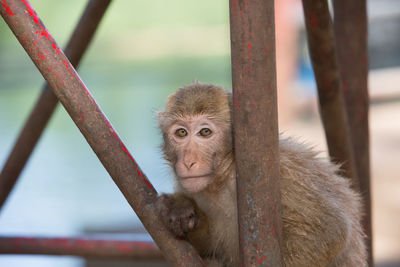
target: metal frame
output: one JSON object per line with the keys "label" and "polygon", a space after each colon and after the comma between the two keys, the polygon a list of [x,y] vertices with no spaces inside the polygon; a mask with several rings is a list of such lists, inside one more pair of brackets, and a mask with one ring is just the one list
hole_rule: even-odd
{"label": "metal frame", "polygon": [[373,266],[372,226],[370,176],[369,130],[369,105],[368,82],[368,61],[367,38],[367,4],[365,0],[354,0],[350,1],[342,0],[334,0],[333,4],[335,20],[334,21],[334,30],[335,34],[339,68],[343,85],[343,90],[346,107],[348,114],[349,125],[355,159],[355,167],[358,177],[358,185],[363,198],[364,212],[363,228],[367,238],[367,246],[369,249],[369,266]]}
{"label": "metal frame", "polygon": [[362,194],[364,211],[363,226],[367,238],[367,244],[369,256],[368,261],[369,266],[373,266],[373,261],[371,219],[371,206],[369,152],[369,124],[368,119],[369,101],[367,79],[368,81],[367,26],[366,0],[356,0],[352,1],[340,0],[333,1],[334,13],[334,21],[332,22],[327,1],[302,0],[309,47],[319,95],[320,111],[323,123],[330,156],[332,160],[342,164],[341,168],[345,176],[351,179],[353,188]]}
{"label": "metal frame", "polygon": [[242,266],[253,266],[257,265],[270,266],[282,266],[281,248],[282,244],[281,228],[282,230],[281,214],[279,174],[279,163],[277,102],[276,79],[274,6],[274,1],[255,0],[251,1],[244,1],[230,0],[231,41],[233,98],[233,107],[234,141],[236,170],[240,253]]}
{"label": "metal frame", "polygon": [[63,238],[33,237],[22,237],[2,236],[0,239],[0,252],[6,254],[27,254],[34,255],[38,254],[57,255],[63,255],[78,256],[88,258],[115,259],[144,260],[163,260],[164,258],[156,245],[152,242],[147,242],[131,240],[113,240],[97,238],[93,237]]}
{"label": "metal frame", "polygon": [[320,112],[324,128],[330,156],[334,162],[341,163],[345,176],[351,178],[356,189],[358,189],[358,182],[355,167],[355,161],[346,109],[345,102],[343,95],[342,83],[338,66],[336,53],[335,40],[331,18],[327,1],[302,0],[309,48],[318,91]]}
{"label": "metal frame", "polygon": [[[77,66],[111,0],[90,0],[66,50],[71,62],[64,55],[27,0],[0,0],[0,13],[48,83],[23,129],[0,175],[0,208],[6,199],[52,114],[59,99],[157,244],[166,260],[173,266],[203,266],[202,262],[197,253],[187,242],[173,238],[158,220],[154,208],[157,193],[137,164],[77,74],[73,66]],[[251,0],[230,0],[230,16],[231,26],[234,133],[238,191],[238,203],[241,261],[243,266],[257,265],[282,266],[281,245],[281,234],[278,139],[276,92],[274,9],[273,1]],[[366,213],[364,228],[369,238],[370,257],[368,265],[372,265],[368,130],[368,102],[366,36],[366,0],[345,1],[347,0],[334,0],[335,21],[333,26],[326,1],[303,0],[304,11],[311,56],[319,93],[320,107],[330,154],[333,159],[344,163],[343,172],[353,180],[354,188],[360,188],[364,198]],[[24,254],[76,255],[86,257],[102,257],[140,259],[160,259],[161,255],[154,244],[144,244],[140,242],[75,238],[50,238],[0,237],[0,253]],[[244,138],[250,129],[254,138]],[[268,191],[268,201],[264,200]]]}

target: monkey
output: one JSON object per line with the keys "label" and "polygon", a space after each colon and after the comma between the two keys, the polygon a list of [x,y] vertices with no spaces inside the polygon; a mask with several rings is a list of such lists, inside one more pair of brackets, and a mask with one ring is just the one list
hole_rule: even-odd
{"label": "monkey", "polygon": [[[204,259],[206,266],[240,266],[236,190],[236,176],[232,131],[232,93],[219,86],[195,82],[181,88],[168,97],[165,110],[158,112],[158,121],[164,141],[162,147],[166,161],[171,167],[176,178],[175,193],[158,196],[156,207],[160,219],[166,227],[174,236],[188,240]],[[340,175],[339,166],[323,159],[306,145],[289,138],[279,138],[279,157],[282,228],[282,251],[283,265],[290,267],[328,266],[333,267],[367,266],[367,256],[363,230],[360,222],[363,214],[360,194],[351,189],[349,180]]]}

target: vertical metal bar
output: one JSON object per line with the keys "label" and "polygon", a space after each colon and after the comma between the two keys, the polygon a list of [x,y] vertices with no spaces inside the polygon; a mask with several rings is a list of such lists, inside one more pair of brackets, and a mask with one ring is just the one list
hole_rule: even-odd
{"label": "vertical metal bar", "polygon": [[75,238],[60,238],[38,237],[22,237],[0,236],[0,254],[15,254],[38,255],[63,255],[78,256],[88,258],[117,259],[142,260],[162,260],[164,259],[160,251],[153,242],[149,242],[130,240],[112,240],[104,239],[79,237]]}
{"label": "vertical metal bar", "polygon": [[281,230],[282,228],[280,198],[278,132],[276,89],[275,35],[274,16],[274,1],[254,0],[230,0],[231,40],[233,99],[234,142],[237,177],[237,189],[241,266],[252,266],[256,265],[271,266],[282,266],[281,246],[282,242]]}
{"label": "vertical metal bar", "polygon": [[357,175],[355,170],[353,149],[350,134],[345,104],[342,91],[340,75],[336,57],[335,44],[333,28],[327,0],[316,1],[314,0],[303,0],[303,7],[305,18],[308,42],[314,72],[318,90],[321,117],[324,127],[330,156],[332,161],[342,164],[342,168],[345,176],[351,178],[353,186],[358,189]]}
{"label": "vertical metal bar", "polygon": [[368,238],[367,242],[369,250],[369,266],[373,266],[372,234],[371,219],[371,204],[370,181],[369,131],[368,112],[369,107],[368,86],[368,63],[367,40],[367,7],[366,0],[337,0],[333,1],[334,13],[334,26],[339,66],[343,83],[343,89],[346,106],[349,117],[350,132],[353,144],[355,159],[355,164],[361,193],[363,197],[365,213],[363,224],[364,230]]}
{"label": "vertical metal bar", "polygon": [[[37,102],[25,124],[0,174],[0,208],[2,207],[30,156],[40,137],[46,125],[53,113],[58,102],[58,100],[51,90],[50,86],[47,83],[43,88],[40,96]],[[71,37],[65,49],[65,53],[74,67],[77,67],[95,32],[111,0],[89,0],[82,16]]]}
{"label": "vertical metal bar", "polygon": [[175,266],[202,266],[201,260],[196,251],[187,242],[175,239],[165,228],[158,218],[154,205],[157,198],[157,193],[125,146],[108,120],[104,115],[77,73],[45,27],[27,0],[1,0],[0,11],[1,15],[51,87],[56,95],[108,172],[159,247],[168,262]]}

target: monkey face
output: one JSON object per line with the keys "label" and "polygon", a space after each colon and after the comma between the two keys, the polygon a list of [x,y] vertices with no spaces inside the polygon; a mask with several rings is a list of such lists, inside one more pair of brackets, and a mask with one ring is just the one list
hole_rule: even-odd
{"label": "monkey face", "polygon": [[158,122],[163,135],[164,143],[162,147],[164,152],[165,158],[171,166],[175,172],[179,186],[188,193],[196,193],[202,191],[207,188],[213,191],[223,186],[223,181],[228,176],[229,170],[233,168],[233,157],[231,125],[231,94],[222,88],[217,86],[195,82],[178,90],[173,94],[169,96],[166,104],[165,111],[158,113]]}
{"label": "monkey face", "polygon": [[220,131],[219,127],[212,119],[204,115],[198,115],[196,116],[190,116],[182,117],[171,125],[167,131],[169,147],[173,150],[175,162],[173,162],[173,167],[179,182],[183,189],[191,193],[195,193],[204,189],[208,184],[212,183],[215,175],[215,170],[220,161],[220,149],[223,143],[223,131]]}

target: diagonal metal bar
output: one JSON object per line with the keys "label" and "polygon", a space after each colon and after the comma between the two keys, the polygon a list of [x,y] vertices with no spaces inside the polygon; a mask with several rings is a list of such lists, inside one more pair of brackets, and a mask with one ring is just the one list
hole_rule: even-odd
{"label": "diagonal metal bar", "polygon": [[[57,98],[53,93],[49,85],[45,83],[42,92],[17,139],[11,152],[0,174],[0,208],[2,207],[16,182],[38,141],[42,133],[53,113],[58,102]],[[74,67],[77,67],[95,32],[111,0],[90,0],[87,5],[65,49],[65,53]]]}
{"label": "diagonal metal bar", "polygon": [[256,0],[251,1],[243,0],[231,0],[230,5],[233,102],[234,143],[237,177],[237,190],[239,233],[241,266],[282,266],[281,246],[282,246],[279,164],[277,106],[275,46],[274,1]]}
{"label": "diagonal metal bar", "polygon": [[349,117],[350,132],[352,139],[354,150],[356,169],[365,211],[365,216],[363,220],[363,228],[367,236],[367,240],[369,256],[369,266],[373,266],[372,241],[370,175],[369,128],[368,116],[369,110],[368,81],[368,60],[367,37],[367,5],[366,0],[336,0],[333,1],[334,13],[334,26],[338,58],[343,84],[343,89],[346,106]]}
{"label": "diagonal metal bar", "polygon": [[3,18],[49,84],[60,101],[102,163],[162,252],[167,261],[174,266],[202,266],[201,259],[189,243],[176,239],[167,231],[158,218],[154,205],[157,198],[157,193],[125,146],[108,120],[104,115],[77,73],[45,27],[27,0],[1,0],[0,12]]}
{"label": "diagonal metal bar", "polygon": [[359,188],[354,162],[354,155],[343,94],[335,47],[335,42],[331,17],[329,12],[328,1],[324,0],[319,1],[309,0],[302,0],[310,54],[318,90],[320,112],[324,128],[330,156],[332,161],[342,164],[342,168],[344,175],[352,180],[353,187],[358,190]]}
{"label": "diagonal metal bar", "polygon": [[164,259],[160,251],[153,242],[149,242],[130,240],[113,240],[97,238],[87,238],[83,237],[71,238],[28,237],[0,236],[0,254],[21,254],[34,255],[38,254],[53,255],[63,255],[78,256],[88,258],[117,259],[142,260],[162,260]]}

